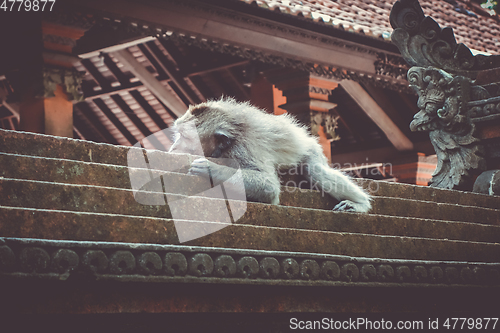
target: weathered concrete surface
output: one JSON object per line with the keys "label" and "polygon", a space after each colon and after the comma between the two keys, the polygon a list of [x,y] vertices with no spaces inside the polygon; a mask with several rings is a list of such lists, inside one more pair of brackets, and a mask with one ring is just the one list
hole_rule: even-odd
{"label": "weathered concrete surface", "polygon": [[[488,226],[469,223],[457,223],[420,218],[408,218],[385,215],[344,213],[325,210],[278,206],[256,203],[247,203],[246,212],[237,222],[242,224],[343,232],[350,232],[385,235],[392,235],[494,242],[500,241],[500,226]],[[167,199],[162,205],[141,205],[134,198],[132,190],[107,188],[92,186],[74,185],[4,179],[0,179],[0,206],[19,207],[84,212],[115,214],[137,216],[172,218]],[[219,199],[212,198],[177,196],[178,199],[188,200],[191,209],[198,212],[193,219],[198,220],[202,218],[209,220],[215,215],[226,216],[226,204]],[[422,202],[401,199],[387,198],[387,200],[400,201],[395,207],[402,207],[406,209]],[[443,205],[427,203],[439,210]],[[486,211],[472,206],[471,211],[477,210]],[[205,216],[206,207],[211,208]],[[448,207],[452,212],[454,207]],[[219,208],[225,210],[219,212]]]}
{"label": "weathered concrete surface", "polygon": [[80,140],[27,132],[6,130],[0,129],[0,151],[3,152],[23,155],[48,157],[90,162],[121,165],[126,165],[127,157],[127,153],[130,147],[119,146]]}
{"label": "weathered concrete surface", "polygon": [[[24,132],[4,130],[0,129],[0,152],[33,156],[39,156],[98,163],[126,166],[129,147],[101,144],[85,141]],[[394,197],[426,201],[431,201],[469,206],[477,206],[491,208],[500,208],[500,196],[492,196],[459,191],[434,188],[430,187],[362,179],[354,180],[359,183],[373,195],[378,196]],[[152,156],[158,160],[160,156],[172,156],[163,152],[155,151],[148,151],[148,156]],[[181,155],[182,163],[187,163],[190,161]],[[299,177],[292,177],[298,184]],[[89,174],[88,178],[93,178],[95,174]],[[107,186],[97,182],[95,185]],[[284,186],[287,180],[285,175]],[[9,163],[11,159],[4,162]]]}
{"label": "weathered concrete surface", "polygon": [[354,180],[369,190],[372,195],[402,198],[425,201],[429,201],[455,204],[469,206],[476,206],[496,209],[500,209],[500,196],[493,196],[469,192],[443,189],[432,187],[381,181],[377,181],[365,179],[356,179]]}
{"label": "weathered concrete surface", "polygon": [[[42,181],[62,183],[92,185],[130,189],[130,175],[140,177],[150,177],[149,172],[144,169],[130,169],[126,167],[73,161],[0,154],[0,163],[10,167],[0,169],[0,176],[7,178],[29,179]],[[500,222],[500,211],[472,206],[468,207],[454,204],[437,204],[433,202],[425,201],[408,200],[388,197],[375,196],[371,213],[376,214],[426,218],[439,220],[459,221],[492,224],[497,226]],[[288,187],[284,187],[281,194],[281,204],[288,206],[323,209],[331,209],[338,202],[327,194],[323,192]],[[209,188],[206,180],[199,177],[172,172],[162,173],[165,192],[186,195],[194,195]],[[463,196],[475,196],[477,195],[463,192]],[[397,191],[398,187],[390,186]]]}
{"label": "weathered concrete surface", "polygon": [[[0,137],[0,165],[8,166],[0,169],[0,205],[5,206],[0,211],[0,236],[177,244],[178,240],[168,205],[140,205],[134,198],[129,174],[148,180],[163,173],[162,190],[192,195],[207,189],[206,180],[176,172],[163,172],[169,170],[185,171],[194,157],[156,152],[147,152],[149,166],[163,171],[147,171],[142,150],[136,149],[137,154],[127,161],[130,148],[2,130]],[[392,183],[358,180],[374,194],[373,214],[355,214],[330,211],[336,201],[318,191],[283,188],[280,206],[255,203],[248,203],[246,212],[236,223],[208,236],[189,242],[195,245],[341,254],[372,257],[420,259],[498,261],[500,234],[499,217],[500,197]],[[227,212],[226,202],[217,199],[189,197],[189,206],[194,215],[186,225],[197,230],[207,224],[195,220],[211,220],[219,211],[222,223]],[[139,168],[128,169],[127,162]]]}
{"label": "weathered concrete surface", "polygon": [[[210,187],[210,183],[204,178],[177,172],[149,171],[148,169],[130,168],[125,166],[101,164],[90,162],[73,161],[54,158],[24,156],[0,153],[0,165],[6,165],[10,167],[0,168],[0,177],[15,179],[20,179],[42,181],[58,183],[90,185],[126,189],[132,189],[131,181],[131,177],[150,180],[150,177],[157,177],[162,176],[165,191],[169,193],[182,193],[186,195],[192,195],[206,190]],[[186,155],[179,156],[184,159]]]}
{"label": "weathered concrete surface", "polygon": [[[371,214],[376,214],[406,217],[416,217],[428,219],[480,223],[496,225],[500,225],[500,210],[474,206],[469,206],[447,203],[442,203],[430,201],[424,201],[393,197],[375,196],[373,198]],[[321,209],[331,209],[339,202],[327,194],[323,192],[297,188],[283,187],[280,198],[280,204],[288,206],[297,207]]]}
{"label": "weathered concrete surface", "polygon": [[0,168],[0,177],[22,179],[27,179],[52,182],[75,184],[97,185],[102,186],[122,188],[131,188],[129,176],[127,168],[122,166],[104,165],[92,163],[63,160],[52,158],[35,158],[27,156],[10,155],[0,154],[0,165],[9,167],[4,167]]}
{"label": "weathered concrete surface", "polygon": [[[487,262],[497,262],[500,255],[500,243],[469,242],[438,239],[360,234],[258,226],[254,225],[232,224],[217,232],[188,242],[184,245],[287,251],[335,254],[361,257],[403,259],[476,261]],[[0,223],[0,234],[5,237],[16,237],[50,239],[62,239],[88,241],[134,242],[140,243],[179,244],[173,221],[168,219],[135,217],[90,213],[4,208],[0,208],[2,220],[9,223]],[[192,228],[203,228],[207,223],[199,223],[192,221]]]}

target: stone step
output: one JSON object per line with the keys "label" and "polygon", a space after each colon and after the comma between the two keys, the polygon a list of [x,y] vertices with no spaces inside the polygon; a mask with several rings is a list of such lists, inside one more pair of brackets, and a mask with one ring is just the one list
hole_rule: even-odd
{"label": "stone step", "polygon": [[[379,196],[374,196],[373,198],[371,214],[376,214],[405,217],[416,217],[426,219],[457,221],[500,225],[500,210],[496,209],[472,206],[416,200],[402,198]],[[327,194],[321,192],[291,187],[283,187],[280,199],[280,204],[288,206],[330,210],[338,203]]]}
{"label": "stone step", "polygon": [[[466,240],[481,242],[500,242],[500,226],[408,217],[402,217],[377,214],[359,214],[339,212],[328,210],[279,206],[257,203],[230,201],[242,207],[241,217],[235,223],[285,228],[293,228],[326,231],[447,239]],[[103,214],[118,214],[124,216],[141,216],[153,218],[173,218],[169,205],[180,205],[181,201],[172,201],[172,196],[166,201],[162,193],[156,193],[163,201],[163,205],[142,205],[135,200],[133,191],[129,189],[117,189],[106,187],[8,179],[0,179],[0,205],[12,207],[96,213]],[[181,219],[193,220],[210,219],[228,217],[226,201],[220,199],[179,195],[173,198],[184,200],[189,214]],[[376,198],[386,200],[400,200],[399,204],[407,209],[423,203],[406,199]],[[488,213],[492,210],[470,207],[470,211],[478,210],[477,214]],[[442,205],[431,204],[438,207],[436,213]],[[229,207],[236,207],[232,203]]]}
{"label": "stone step", "polygon": [[[322,231],[292,228],[264,227],[257,225],[234,224],[228,225],[217,232],[185,243],[185,245],[221,248],[234,248],[331,254],[373,258],[466,261],[497,262],[500,255],[500,244],[492,243],[410,237],[371,235],[365,234]],[[173,220],[160,218],[137,217],[120,215],[4,207],[0,207],[0,215],[10,223],[0,223],[0,234],[4,237],[8,237],[70,240],[166,244],[179,244],[176,225]],[[205,227],[208,222],[184,221],[183,226],[196,229]]]}
{"label": "stone step", "polygon": [[0,152],[41,157],[48,157],[88,162],[117,165],[127,165],[127,154],[130,147],[107,144],[68,138],[35,133],[0,129]]}
{"label": "stone step", "polygon": [[[102,164],[127,166],[127,157],[130,147],[112,145],[32,133],[6,130],[0,129],[0,152],[23,155],[61,159]],[[492,196],[451,190],[439,189],[430,187],[361,179],[356,181],[369,190],[372,195],[390,197],[455,204],[469,206],[477,206],[496,209],[500,208],[500,196]],[[165,152],[155,151],[148,151],[148,157],[161,158],[165,159]],[[95,177],[95,174],[90,174],[81,178]],[[18,178],[24,178],[11,175],[5,177]],[[96,178],[98,179],[106,177],[104,175]],[[109,186],[102,183],[96,185]],[[166,159],[171,160],[170,155]]]}
{"label": "stone step", "polygon": [[[51,158],[23,156],[0,153],[0,164],[11,166],[0,170],[0,177],[26,179],[64,184],[78,184],[114,188],[131,189],[129,172],[134,172],[139,175],[144,174],[144,169],[131,169],[122,166],[106,165],[89,162],[81,162]],[[439,203],[387,197],[375,196],[371,213],[396,216],[426,218],[430,219],[482,223],[499,225],[500,214],[498,210],[479,207]],[[281,197],[281,205],[298,207],[331,210],[338,201],[322,192],[283,186]],[[166,193],[194,195],[208,189],[206,181],[194,176],[177,173],[164,173],[163,178]],[[23,193],[21,189],[17,193]]]}
{"label": "stone step", "polygon": [[422,186],[416,185],[366,179],[353,179],[374,196],[384,196],[400,198],[435,202],[448,203],[467,206],[475,206],[496,209],[500,209],[500,196],[494,196],[462,191],[437,188],[428,186]]}

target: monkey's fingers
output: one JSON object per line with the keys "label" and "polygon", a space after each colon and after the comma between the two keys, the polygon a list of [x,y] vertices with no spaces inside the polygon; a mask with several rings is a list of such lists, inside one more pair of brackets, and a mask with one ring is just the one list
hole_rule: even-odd
{"label": "monkey's fingers", "polygon": [[347,200],[343,200],[345,201],[342,201],[333,208],[334,211],[354,212],[358,211],[354,208],[354,203],[351,202]]}
{"label": "monkey's fingers", "polygon": [[188,172],[188,174],[201,176],[208,177],[210,176],[210,170],[208,162],[208,160],[204,158],[198,158],[192,162],[191,166]]}

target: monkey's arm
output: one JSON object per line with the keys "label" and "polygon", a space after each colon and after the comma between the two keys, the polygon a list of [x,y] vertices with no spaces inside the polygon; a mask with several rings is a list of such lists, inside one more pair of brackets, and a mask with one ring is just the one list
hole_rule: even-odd
{"label": "monkey's arm", "polygon": [[[240,168],[246,193],[247,200],[275,204],[279,204],[280,184],[279,179],[276,174],[272,174],[256,170],[244,168]],[[204,158],[199,158],[192,162],[189,174],[207,177],[211,177],[214,186],[228,181],[238,170],[238,169],[228,166],[217,164]]]}

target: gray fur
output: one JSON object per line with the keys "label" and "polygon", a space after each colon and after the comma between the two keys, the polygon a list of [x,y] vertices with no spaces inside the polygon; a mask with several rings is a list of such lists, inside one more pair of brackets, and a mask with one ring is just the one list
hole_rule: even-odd
{"label": "gray fur", "polygon": [[[187,112],[175,122],[175,128],[181,135],[181,139],[175,141],[170,151],[188,153],[210,157],[230,159],[236,161],[241,168],[248,200],[275,204],[279,204],[280,184],[277,170],[304,165],[305,176],[335,198],[342,201],[333,209],[343,211],[366,212],[371,209],[370,196],[351,181],[349,177],[339,171],[329,167],[321,147],[313,136],[291,116],[287,114],[278,116],[269,114],[247,103],[241,103],[229,98],[192,105]],[[192,163],[190,173],[212,177],[214,183],[225,181],[234,173],[234,169],[200,158]],[[197,130],[190,130],[188,125],[193,119]],[[202,144],[201,148],[192,143],[197,140],[195,131]]]}

